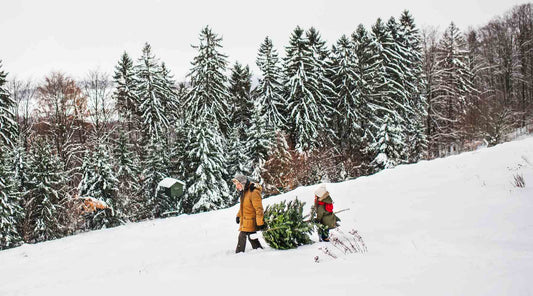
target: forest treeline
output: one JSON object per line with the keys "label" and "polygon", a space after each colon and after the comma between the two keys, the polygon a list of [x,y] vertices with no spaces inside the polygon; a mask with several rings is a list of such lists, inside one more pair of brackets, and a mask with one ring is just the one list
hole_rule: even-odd
{"label": "forest treeline", "polygon": [[[58,238],[82,231],[116,226],[127,222],[218,209],[234,205],[238,200],[229,180],[237,173],[243,173],[262,183],[266,194],[275,194],[322,181],[339,182],[403,164],[444,156],[471,149],[483,142],[492,145],[502,142],[510,131],[530,128],[533,102],[533,21],[530,3],[516,7],[479,28],[462,30],[452,23],[442,32],[433,28],[419,29],[408,11],[387,20],[378,19],[369,29],[360,24],[353,32],[342,36],[329,47],[316,28],[294,28],[280,58],[279,49],[267,36],[259,47],[256,63],[260,70],[258,83],[253,83],[249,66],[238,62],[229,66],[221,37],[209,27],[202,28],[186,81],[177,82],[166,64],[158,58],[147,42],[137,58],[123,52],[112,75],[92,70],[85,79],[76,80],[64,73],[52,73],[39,82],[10,79],[0,63],[0,249]],[[186,182],[184,196],[171,198],[158,189],[159,182],[168,176]],[[103,203],[107,209],[87,211],[86,198]]]}

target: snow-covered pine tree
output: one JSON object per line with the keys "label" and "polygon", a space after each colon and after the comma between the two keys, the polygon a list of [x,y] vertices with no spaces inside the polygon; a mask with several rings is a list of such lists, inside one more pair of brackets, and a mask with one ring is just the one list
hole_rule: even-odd
{"label": "snow-covered pine tree", "polygon": [[334,121],[338,114],[337,113],[335,108],[337,104],[338,97],[334,83],[332,81],[332,76],[334,75],[330,55],[330,51],[327,47],[320,34],[313,26],[310,29],[306,31],[306,36],[310,49],[311,49],[314,62],[314,69],[313,73],[320,84],[320,89],[321,93],[316,97],[320,99],[318,105],[322,113],[326,116],[325,120],[327,125],[327,129],[323,134],[324,141],[328,141],[323,145],[332,144],[336,141],[336,135],[334,131]]}
{"label": "snow-covered pine tree", "polygon": [[186,132],[185,117],[188,110],[184,109],[183,104],[185,98],[189,91],[188,86],[183,82],[178,84],[176,91],[178,106],[172,113],[175,120],[172,130],[170,134],[174,137],[169,146],[169,175],[181,180],[185,180],[186,168],[185,158],[186,154],[185,148],[187,131]]}
{"label": "snow-covered pine tree", "polygon": [[28,154],[23,146],[21,142],[23,140],[19,140],[18,144],[15,148],[13,152],[13,161],[12,165],[13,177],[13,181],[14,189],[17,193],[19,201],[18,203],[22,209],[22,215],[16,216],[18,231],[22,237],[24,233],[24,228],[23,226],[25,213],[24,206],[24,200],[23,198],[24,194],[27,190],[28,184],[30,180],[29,171],[30,171],[29,162],[30,162]]}
{"label": "snow-covered pine tree", "polygon": [[389,33],[393,43],[392,49],[396,55],[395,66],[401,71],[393,74],[400,77],[394,77],[397,78],[405,78],[401,81],[398,79],[397,83],[401,85],[402,89],[407,93],[409,72],[410,63],[409,58],[409,53],[404,45],[405,41],[404,31],[400,27],[400,23],[397,22],[395,17],[390,17],[386,24],[385,23],[386,31]]}
{"label": "snow-covered pine tree", "polygon": [[415,111],[421,110],[425,109],[424,103],[424,98],[422,95],[422,89],[424,82],[422,56],[421,37],[419,29],[416,27],[414,19],[411,15],[408,10],[404,10],[400,17],[397,29],[397,44],[401,49],[400,53],[402,57],[404,69],[404,82],[411,102]]}
{"label": "snow-covered pine tree", "polygon": [[277,51],[274,48],[270,38],[266,37],[260,47],[256,62],[256,63],[260,70],[262,75],[257,86],[253,92],[254,96],[263,108],[264,113],[267,121],[267,126],[270,130],[275,131],[284,127],[287,120],[285,107],[286,105],[285,98],[283,97],[282,72]]}
{"label": "snow-covered pine tree", "polygon": [[186,180],[187,189],[184,204],[185,213],[207,211],[224,207],[229,203],[229,192],[227,181],[230,177],[226,171],[227,163],[227,136],[230,132],[229,119],[229,102],[230,96],[227,86],[227,79],[225,72],[227,63],[225,55],[219,52],[222,39],[212,32],[210,28],[206,26],[200,34],[200,45],[194,46],[199,52],[192,63],[193,67],[188,75],[191,79],[191,89],[185,99],[183,108],[189,111],[184,115],[185,131],[184,141],[186,154],[184,158],[184,165],[187,169]]}
{"label": "snow-covered pine tree", "polygon": [[212,114],[214,120],[225,138],[229,132],[229,110],[230,94],[227,86],[228,80],[225,74],[227,63],[227,56],[220,52],[222,38],[215,34],[208,26],[201,30],[200,39],[200,44],[192,47],[198,50],[198,54],[194,59],[192,63],[192,68],[188,76],[191,80],[191,89],[185,99],[183,108],[188,111],[185,115],[185,122],[194,124],[197,121],[204,121],[208,115]]}
{"label": "snow-covered pine tree", "polygon": [[375,172],[383,169],[392,168],[401,163],[401,152],[404,144],[401,135],[401,131],[397,123],[387,114],[386,114],[382,121],[382,123],[376,137],[376,142],[372,143],[371,150],[375,152],[376,156],[372,162],[371,165]]}
{"label": "snow-covered pine tree", "polygon": [[112,167],[111,158],[106,145],[99,143],[92,152],[87,152],[82,165],[82,177],[78,187],[78,195],[82,197],[90,197],[103,202],[110,208],[98,211],[91,217],[92,221],[89,224],[92,229],[96,229],[114,227],[124,223],[123,212],[118,201],[118,190],[119,181],[116,177]]}
{"label": "snow-covered pine tree", "polygon": [[136,96],[139,100],[139,108],[141,121],[142,131],[145,143],[154,138],[161,138],[165,136],[169,125],[169,119],[163,104],[169,101],[167,100],[168,90],[167,81],[159,64],[158,60],[152,52],[151,46],[146,42],[141,55],[135,68],[135,74],[137,81]]}
{"label": "snow-covered pine tree", "polygon": [[401,15],[398,30],[398,45],[402,48],[403,58],[406,62],[406,68],[404,71],[404,76],[406,88],[409,98],[408,102],[413,112],[408,114],[407,141],[408,146],[407,153],[408,162],[416,162],[425,156],[427,149],[427,140],[425,126],[424,122],[427,117],[427,103],[426,99],[423,95],[423,87],[425,84],[425,78],[423,74],[423,69],[421,39],[420,33],[409,11],[405,10]]}
{"label": "snow-covered pine tree", "polygon": [[[372,50],[376,58],[377,68],[378,72],[374,81],[376,94],[373,99],[372,106],[374,112],[373,123],[374,127],[379,127],[379,131],[375,133],[381,135],[383,127],[386,118],[395,123],[395,128],[388,131],[399,133],[393,137],[400,140],[403,145],[391,145],[389,149],[399,149],[397,152],[387,154],[390,157],[400,157],[397,159],[389,159],[389,163],[401,163],[405,158],[404,154],[406,125],[405,116],[410,112],[410,106],[405,104],[408,100],[407,94],[402,81],[404,76],[400,60],[399,49],[392,36],[392,26],[396,31],[396,24],[389,25],[389,30],[379,18],[372,28],[373,42]],[[378,142],[371,144],[371,147],[379,147],[379,135],[374,139]],[[379,155],[381,152],[373,150],[374,155]]]}
{"label": "snow-covered pine tree", "polygon": [[[234,99],[234,108],[235,112],[233,118],[234,129],[236,129],[241,141],[237,145],[243,147],[245,156],[236,154],[240,167],[243,167],[242,161],[249,161],[243,165],[247,171],[238,171],[243,174],[251,176],[256,182],[262,182],[261,174],[262,166],[266,158],[273,139],[273,130],[267,130],[265,117],[263,114],[262,107],[259,102],[253,102],[255,101],[250,92],[251,86],[251,74],[247,65],[244,69],[238,62],[232,70],[232,76],[230,80],[230,91]],[[238,150],[242,150],[234,144],[233,147]]]}
{"label": "snow-covered pine tree", "polygon": [[26,209],[26,224],[29,229],[27,235],[29,241],[38,242],[62,237],[65,233],[65,228],[61,221],[63,216],[64,204],[66,201],[66,192],[65,188],[66,180],[65,171],[58,156],[52,150],[49,144],[43,139],[39,139],[32,144],[30,167],[28,189],[24,194],[24,198]]}
{"label": "snow-covered pine tree", "polygon": [[384,114],[388,113],[391,117],[397,117],[395,120],[404,126],[406,116],[404,115],[410,112],[410,106],[407,105],[408,99],[408,95],[404,83],[404,72],[406,61],[403,59],[401,49],[394,37],[398,38],[398,26],[394,18],[392,16],[386,25],[379,18],[372,28],[372,33],[375,40],[375,45],[373,49],[378,64],[381,69],[382,77],[379,77],[377,88],[378,92],[376,95],[378,99],[374,101],[379,107],[379,113]]}
{"label": "snow-covered pine tree", "polygon": [[[227,159],[227,172],[230,177],[234,176],[238,173],[242,174],[246,176],[250,176],[252,171],[251,149],[248,146],[247,139],[241,140],[241,133],[244,128],[238,125],[233,126],[227,144],[228,145],[227,152],[228,150]],[[236,204],[238,201],[238,195],[234,194],[229,204],[230,206]],[[230,189],[233,185],[229,177],[227,183]],[[251,129],[247,129],[248,137]]]}
{"label": "snow-covered pine tree", "polygon": [[[13,179],[12,168],[9,159],[7,151],[0,152],[0,250],[1,250],[17,246],[22,240],[20,233],[18,232],[17,225],[24,214],[22,208],[20,207],[19,200],[20,195],[16,189],[16,185]],[[5,148],[0,146],[0,150],[5,150]]]}
{"label": "snow-covered pine tree", "polygon": [[368,165],[373,158],[369,154],[368,145],[374,141],[376,133],[379,128],[375,122],[374,112],[372,107],[373,95],[377,92],[375,80],[381,75],[381,69],[376,61],[376,57],[372,51],[372,45],[374,41],[371,36],[361,23],[356,30],[351,36],[351,40],[354,44],[354,48],[356,61],[356,68],[355,72],[359,78],[356,82],[356,91],[359,95],[359,100],[355,107],[359,120],[358,124],[363,132],[361,139],[362,151],[364,154],[364,164]]}
{"label": "snow-covered pine tree", "polygon": [[434,95],[431,104],[431,113],[428,115],[436,126],[436,137],[439,144],[441,153],[446,153],[449,148],[461,138],[461,122],[466,111],[466,99],[468,95],[474,91],[471,79],[472,74],[469,69],[468,64],[468,53],[464,37],[454,23],[451,23],[444,33],[444,34],[438,45],[436,71],[434,79],[435,84],[433,88]]}
{"label": "snow-covered pine tree", "polygon": [[113,96],[117,103],[116,104],[119,114],[126,122],[129,132],[132,132],[139,123],[140,112],[139,107],[140,104],[136,89],[137,85],[135,77],[135,71],[132,59],[129,56],[125,51],[115,68],[114,79],[116,87]]}
{"label": "snow-covered pine tree", "polygon": [[15,119],[13,111],[15,104],[7,88],[7,74],[2,68],[2,62],[0,59],[0,146],[6,146],[12,148],[16,146],[16,141],[18,137],[18,125]]}
{"label": "snow-covered pine tree", "polygon": [[140,167],[140,161],[137,156],[133,151],[133,145],[128,142],[128,138],[124,132],[121,132],[118,138],[114,144],[113,158],[115,167],[114,169],[116,177],[118,181],[117,204],[117,207],[123,211],[125,219],[132,220],[137,220],[136,214],[140,199],[139,198],[140,191],[139,178],[141,168]]}
{"label": "snow-covered pine tree", "polygon": [[238,133],[242,136],[240,140],[244,140],[246,136],[246,129],[250,124],[254,106],[251,94],[251,73],[248,66],[243,66],[237,61],[231,71],[231,76],[229,80],[229,90],[231,97],[231,106],[232,114],[230,122],[230,126],[244,128]]}
{"label": "snow-covered pine tree", "polygon": [[186,153],[185,149],[186,143],[185,144],[186,134],[186,127],[183,121],[182,115],[180,115],[177,122],[174,127],[174,133],[175,141],[171,145],[169,151],[169,175],[181,180],[185,180],[185,174],[186,170],[185,165],[185,157]]}
{"label": "snow-covered pine tree", "polygon": [[361,138],[363,133],[361,125],[361,120],[358,108],[360,104],[361,94],[358,89],[358,83],[361,79],[357,70],[357,65],[358,61],[355,52],[354,43],[349,40],[344,34],[332,48],[332,69],[333,71],[332,80],[335,86],[337,95],[336,105],[337,114],[334,127],[335,127],[340,146],[344,150],[360,150]]}
{"label": "snow-covered pine tree", "polygon": [[267,120],[262,108],[263,106],[256,102],[253,109],[251,124],[247,130],[247,140],[246,142],[247,148],[251,162],[251,175],[252,179],[260,183],[263,183],[262,173],[264,164],[268,158],[268,154],[274,145],[275,138],[272,132],[267,127]]}
{"label": "snow-covered pine tree", "polygon": [[[240,125],[235,125],[232,129],[230,136],[227,142],[228,148],[228,155],[227,159],[228,175],[233,176],[238,173],[249,176],[251,172],[251,165],[250,152],[247,146],[247,134],[242,141],[241,139],[242,135],[241,134],[244,127],[238,126]],[[227,181],[231,182],[231,180]]]}
{"label": "snow-covered pine tree", "polygon": [[331,133],[328,124],[328,120],[329,112],[325,112],[326,108],[323,102],[327,102],[327,98],[322,89],[323,85],[320,79],[320,74],[316,73],[318,65],[316,63],[313,50],[310,46],[309,42],[302,28],[296,27],[292,33],[289,44],[286,48],[286,56],[284,60],[284,85],[288,111],[288,115],[290,120],[289,125],[291,132],[291,138],[296,148],[300,151],[307,151],[315,149],[322,146],[325,142],[323,138],[327,133]]}
{"label": "snow-covered pine tree", "polygon": [[186,203],[184,207],[186,211],[195,213],[219,209],[228,206],[230,200],[229,189],[227,183],[228,175],[225,169],[227,162],[224,150],[226,144],[219,131],[214,116],[210,118],[208,117],[201,121],[197,121],[194,125],[189,127],[188,131],[186,151],[188,151],[187,160],[189,170],[187,176]]}
{"label": "snow-covered pine tree", "polygon": [[19,141],[19,145],[16,146],[13,152],[14,177],[15,184],[18,192],[26,192],[26,185],[29,180],[28,172],[29,168],[28,160],[29,161],[27,152],[26,152],[25,148],[21,146]]}
{"label": "snow-covered pine tree", "polygon": [[162,104],[163,110],[169,119],[169,125],[172,126],[176,123],[178,116],[177,112],[178,112],[179,101],[176,85],[176,83],[173,76],[170,71],[164,62],[161,65],[161,74],[163,78],[164,83],[162,85],[164,94],[162,98]]}
{"label": "snow-covered pine tree", "polygon": [[164,178],[169,177],[168,170],[168,165],[165,142],[157,139],[151,139],[146,149],[145,156],[142,165],[144,169],[142,173],[142,189],[144,213],[144,218],[155,218],[162,217],[162,214],[166,212],[178,210],[178,201],[171,199],[158,190],[158,185]]}

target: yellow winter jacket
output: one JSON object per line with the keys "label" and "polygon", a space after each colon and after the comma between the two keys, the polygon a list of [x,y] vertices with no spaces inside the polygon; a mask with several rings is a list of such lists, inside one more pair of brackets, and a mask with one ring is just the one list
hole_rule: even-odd
{"label": "yellow winter jacket", "polygon": [[245,188],[241,194],[240,203],[240,207],[239,211],[236,216],[240,218],[240,224],[239,231],[248,232],[253,232],[257,231],[257,226],[264,225],[264,215],[261,195],[262,187],[257,184],[251,183],[250,187],[253,186],[254,188],[251,192],[249,188]]}

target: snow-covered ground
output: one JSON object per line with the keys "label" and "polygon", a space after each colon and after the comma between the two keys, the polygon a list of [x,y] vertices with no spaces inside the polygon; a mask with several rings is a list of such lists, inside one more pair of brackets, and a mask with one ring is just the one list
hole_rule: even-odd
{"label": "snow-covered ground", "polygon": [[[271,295],[499,295],[533,295],[533,137],[451,157],[402,166],[348,182],[327,185],[335,203],[335,210],[347,208],[352,210],[339,213],[345,233],[355,227],[363,237],[368,247],[368,253],[343,255],[328,243],[318,243],[286,251],[270,249],[251,251],[248,243],[246,254],[234,254],[238,231],[235,222],[236,207],[219,211],[126,225],[121,227],[88,233],[35,245],[28,245],[0,252],[0,295]],[[315,186],[301,187],[289,193],[264,200],[265,205],[297,197],[311,205]],[[513,176],[519,173],[524,176],[526,188],[513,187]],[[317,249],[325,245],[339,256],[338,260],[330,258]],[[321,263],[315,263],[314,256],[320,256]]]}

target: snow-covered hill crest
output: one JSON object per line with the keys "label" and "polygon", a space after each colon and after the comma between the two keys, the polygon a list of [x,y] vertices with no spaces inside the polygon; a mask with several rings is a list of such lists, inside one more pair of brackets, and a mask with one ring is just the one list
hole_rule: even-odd
{"label": "snow-covered hill crest", "polygon": [[[212,212],[127,225],[0,252],[0,295],[174,295],[190,293],[194,295],[232,295],[236,294],[277,295],[355,295],[531,295],[533,290],[529,282],[533,274],[533,158],[533,137],[451,157],[402,166],[367,177],[336,184],[327,184],[337,210],[351,208],[340,214],[343,230],[357,229],[365,239],[369,252],[362,254],[342,255],[334,248],[329,248],[340,256],[337,260],[330,259],[318,249],[329,243],[317,243],[294,250],[282,251],[270,249],[251,251],[249,245],[245,254],[234,254],[238,231],[234,218],[238,207]],[[311,205],[315,186],[299,188],[289,193],[263,200],[265,205],[297,197]],[[514,185],[514,176],[523,175],[526,187],[520,188]],[[321,257],[321,263],[314,263],[314,256]]]}

